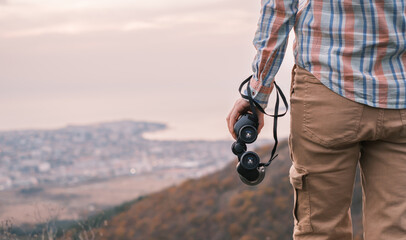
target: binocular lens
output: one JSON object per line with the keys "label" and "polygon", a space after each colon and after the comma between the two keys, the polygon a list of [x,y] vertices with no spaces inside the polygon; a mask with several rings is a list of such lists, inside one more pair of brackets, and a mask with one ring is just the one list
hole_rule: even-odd
{"label": "binocular lens", "polygon": [[256,169],[258,167],[260,160],[259,156],[256,153],[252,152],[247,152],[243,154],[241,158],[241,163],[242,167],[248,170]]}
{"label": "binocular lens", "polygon": [[240,132],[239,136],[242,141],[246,143],[251,143],[255,141],[257,137],[257,131],[254,127],[250,126],[244,126],[240,131]]}

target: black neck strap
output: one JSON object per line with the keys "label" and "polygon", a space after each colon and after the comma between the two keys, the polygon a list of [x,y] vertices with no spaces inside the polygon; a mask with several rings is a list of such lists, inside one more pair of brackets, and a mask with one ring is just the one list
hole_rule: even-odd
{"label": "black neck strap", "polygon": [[[275,143],[272,150],[270,160],[266,163],[260,163],[260,166],[265,166],[265,167],[269,166],[274,159],[279,155],[275,153],[278,145],[277,129],[278,116],[279,117],[285,116],[288,110],[288,103],[285,96],[280,88],[275,81],[273,82],[276,89],[276,95],[277,93],[274,111],[273,115],[266,113],[264,109],[256,102],[252,99],[252,94],[249,82],[252,77],[252,75],[242,82],[239,88],[239,92],[242,98],[247,99],[250,104],[250,109],[252,113],[258,122],[258,116],[256,110],[258,110],[266,115],[274,118],[273,135]],[[280,96],[285,106],[285,112],[279,115]],[[243,87],[247,83],[247,95],[245,95],[241,92]]]}

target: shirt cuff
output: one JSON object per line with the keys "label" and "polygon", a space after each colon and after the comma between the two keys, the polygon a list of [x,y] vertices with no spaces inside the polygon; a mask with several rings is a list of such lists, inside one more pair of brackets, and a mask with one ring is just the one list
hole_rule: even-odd
{"label": "shirt cuff", "polygon": [[[273,88],[273,84],[271,84],[271,87],[267,87],[262,85],[260,81],[256,80],[254,75],[250,82],[251,95],[254,101],[256,102],[264,109],[267,107],[269,98]],[[245,94],[247,94],[247,88],[245,91]]]}

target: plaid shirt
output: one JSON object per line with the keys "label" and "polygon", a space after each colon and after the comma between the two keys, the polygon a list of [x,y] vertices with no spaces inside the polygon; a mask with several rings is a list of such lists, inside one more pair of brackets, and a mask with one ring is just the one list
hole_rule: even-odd
{"label": "plaid shirt", "polygon": [[333,91],[351,100],[374,107],[397,109],[406,108],[406,39],[406,8],[403,0],[275,0],[262,0],[262,9],[254,42],[257,52],[253,65],[254,76],[250,84],[253,90],[254,99],[265,108],[273,87],[272,83],[284,57],[290,30],[294,27],[296,38],[294,44],[294,50],[295,64],[307,70],[317,77],[323,84]]}

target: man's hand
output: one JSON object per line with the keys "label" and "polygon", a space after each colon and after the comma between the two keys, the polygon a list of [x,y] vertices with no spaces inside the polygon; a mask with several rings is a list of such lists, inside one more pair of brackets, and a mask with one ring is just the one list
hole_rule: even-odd
{"label": "man's hand", "polygon": [[[235,102],[235,103],[232,109],[228,115],[226,119],[229,131],[234,139],[237,140],[237,136],[234,132],[234,126],[239,117],[250,110],[250,106],[249,102],[241,98]],[[259,123],[258,130],[258,134],[259,134],[264,125],[264,114],[261,112],[257,110],[258,119]]]}

